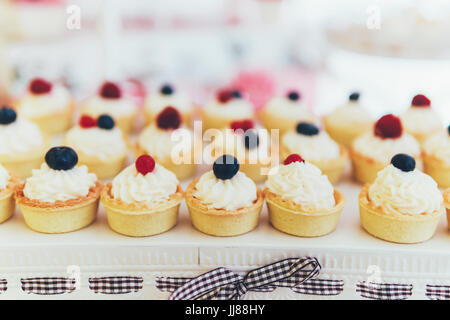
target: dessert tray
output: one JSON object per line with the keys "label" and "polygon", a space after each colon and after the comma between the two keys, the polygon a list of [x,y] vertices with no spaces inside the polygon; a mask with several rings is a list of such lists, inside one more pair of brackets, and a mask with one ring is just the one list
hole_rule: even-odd
{"label": "dessert tray", "polygon": [[[100,205],[98,219],[85,229],[65,234],[41,234],[28,229],[19,212],[0,226],[0,299],[168,299],[172,291],[184,285],[193,278],[206,273],[203,280],[222,272],[229,272],[237,279],[228,289],[239,293],[233,298],[253,299],[450,299],[450,255],[448,249],[450,238],[445,217],[441,220],[435,236],[427,242],[407,245],[390,243],[372,237],[360,227],[358,203],[357,199],[361,186],[352,182],[348,173],[337,187],[346,196],[347,202],[335,232],[319,238],[301,238],[282,233],[269,225],[265,206],[258,227],[250,233],[234,237],[215,237],[203,234],[191,225],[185,202],[181,206],[178,224],[168,232],[153,237],[133,238],[114,233],[108,226],[104,210]],[[311,261],[311,270],[300,274],[303,282],[294,284],[287,281],[275,281],[268,286],[250,285],[241,277],[253,270],[263,274],[271,272],[272,263],[286,264]],[[182,287],[177,293],[185,294]],[[181,185],[186,188],[188,180]]]}

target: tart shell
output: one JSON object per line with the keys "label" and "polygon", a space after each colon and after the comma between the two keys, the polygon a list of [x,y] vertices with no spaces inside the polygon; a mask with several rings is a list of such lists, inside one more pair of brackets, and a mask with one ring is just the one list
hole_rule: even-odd
{"label": "tart shell", "polygon": [[439,159],[434,156],[423,153],[422,158],[423,156],[424,172],[432,177],[436,181],[440,188],[450,188],[450,163],[447,163]]}
{"label": "tart shell", "polygon": [[448,224],[448,228],[450,231],[450,188],[447,188],[443,195],[444,197],[444,204],[446,208],[447,220]]}
{"label": "tart shell", "polygon": [[259,188],[257,191],[257,199],[251,206],[235,210],[214,209],[210,209],[193,195],[198,179],[195,179],[187,188],[185,197],[187,206],[191,217],[192,223],[196,229],[206,234],[217,236],[234,236],[246,233],[252,230],[257,226],[264,199],[263,193]]}
{"label": "tart shell", "polygon": [[301,237],[316,237],[328,234],[335,230],[341,213],[345,204],[345,197],[338,190],[334,189],[334,195],[336,204],[332,209],[312,210],[307,210],[290,200],[285,200],[280,196],[270,191],[266,188],[264,191],[266,202],[268,207],[270,223],[277,229],[285,233]]}
{"label": "tart shell", "polygon": [[14,192],[19,182],[17,178],[13,176],[12,176],[6,188],[0,191],[0,223],[2,223],[7,220],[13,215],[15,208]]}
{"label": "tart shell", "polygon": [[74,231],[85,227],[90,224],[95,220],[97,212],[100,194],[103,187],[103,183],[96,182],[95,186],[91,188],[89,192],[86,196],[75,199],[71,199],[66,201],[57,201],[53,203],[41,202],[37,200],[33,200],[26,197],[23,192],[24,184],[20,185],[15,192],[16,202],[22,213],[26,224],[32,230],[43,233],[64,233]]}
{"label": "tart shell", "polygon": [[162,233],[167,231],[174,227],[177,223],[179,207],[183,197],[183,191],[179,185],[176,193],[172,195],[166,202],[156,207],[148,207],[144,204],[129,204],[113,198],[111,194],[111,182],[102,190],[101,201],[106,210],[108,223],[111,229],[118,233],[129,236],[136,237],[150,236]]}
{"label": "tart shell", "polygon": [[332,139],[347,148],[351,147],[351,145],[354,139],[371,129],[373,124],[372,123],[356,124],[355,123],[343,125],[342,124],[338,125],[328,117],[324,117],[323,120],[326,130]]}

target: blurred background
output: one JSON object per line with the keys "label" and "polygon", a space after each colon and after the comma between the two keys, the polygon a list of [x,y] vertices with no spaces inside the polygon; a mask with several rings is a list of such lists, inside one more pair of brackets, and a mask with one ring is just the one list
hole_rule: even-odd
{"label": "blurred background", "polygon": [[0,0],[0,99],[4,102],[22,93],[29,79],[39,76],[63,82],[69,87],[77,99],[82,99],[94,92],[103,79],[121,81],[128,95],[140,101],[162,82],[172,82],[188,91],[200,106],[216,88],[231,84],[237,84],[245,89],[257,109],[272,95],[287,89],[300,89],[310,108],[319,116],[345,102],[350,91],[360,90],[362,103],[376,116],[392,111],[399,113],[408,107],[413,96],[419,92],[428,95],[446,124],[450,120],[450,1],[428,0],[391,1],[371,0],[130,0]]}

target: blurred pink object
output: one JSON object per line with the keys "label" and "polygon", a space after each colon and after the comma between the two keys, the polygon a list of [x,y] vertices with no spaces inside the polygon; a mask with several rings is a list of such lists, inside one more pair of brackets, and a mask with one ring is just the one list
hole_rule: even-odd
{"label": "blurred pink object", "polygon": [[129,78],[123,83],[122,84],[122,88],[125,96],[133,100],[140,106],[142,106],[144,102],[147,92],[145,86],[141,80],[133,78]]}
{"label": "blurred pink object", "polygon": [[231,81],[231,86],[243,92],[244,94],[250,101],[254,106],[256,111],[257,110],[261,109],[268,100],[272,97],[274,93],[276,88],[276,84],[274,80],[272,75],[267,72],[263,71],[242,71]]}

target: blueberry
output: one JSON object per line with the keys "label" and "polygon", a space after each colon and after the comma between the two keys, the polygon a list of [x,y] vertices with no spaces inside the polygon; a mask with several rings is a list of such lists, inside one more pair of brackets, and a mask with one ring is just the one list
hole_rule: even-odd
{"label": "blueberry", "polygon": [[213,170],[214,174],[218,179],[225,180],[233,178],[239,170],[239,163],[237,159],[233,156],[227,154],[222,156],[217,159],[216,160],[213,165]]}
{"label": "blueberry", "polygon": [[450,134],[450,124],[447,129],[449,136]]}
{"label": "blueberry", "polygon": [[358,101],[360,96],[359,92],[354,92],[349,95],[349,100],[352,101]]}
{"label": "blueberry", "polygon": [[242,98],[242,95],[240,91],[238,90],[233,90],[231,93],[232,97],[235,98],[239,99]]}
{"label": "blueberry", "polygon": [[296,128],[297,133],[304,135],[311,136],[316,135],[320,132],[319,131],[318,127],[313,124],[305,122],[299,122]]}
{"label": "blueberry", "polygon": [[244,144],[246,148],[246,149],[250,150],[256,148],[259,144],[259,137],[256,132],[255,132],[252,130],[247,130],[244,135]]}
{"label": "blueberry", "polygon": [[406,154],[400,154],[402,153],[395,155],[391,160],[391,164],[395,167],[405,172],[413,171],[415,168],[416,163],[414,158]]}
{"label": "blueberry", "polygon": [[6,125],[11,123],[15,121],[17,117],[16,111],[11,108],[6,106],[2,106],[4,107],[0,108],[0,124],[2,125]]}
{"label": "blueberry", "polygon": [[69,170],[73,168],[78,162],[78,157],[76,152],[70,147],[61,146],[59,147],[53,147],[46,153],[45,158],[47,165],[51,168],[55,170]]}
{"label": "blueberry", "polygon": [[169,95],[173,94],[174,90],[171,85],[167,84],[166,84],[162,86],[160,90],[160,93],[164,95]]}
{"label": "blueberry", "polygon": [[289,92],[287,96],[289,100],[294,101],[298,101],[300,99],[300,95],[299,93],[295,91],[290,91],[292,92]]}
{"label": "blueberry", "polygon": [[114,128],[115,124],[114,119],[110,116],[106,114],[103,114],[98,117],[97,123],[98,127],[104,129],[109,130]]}

